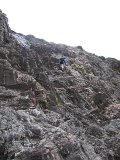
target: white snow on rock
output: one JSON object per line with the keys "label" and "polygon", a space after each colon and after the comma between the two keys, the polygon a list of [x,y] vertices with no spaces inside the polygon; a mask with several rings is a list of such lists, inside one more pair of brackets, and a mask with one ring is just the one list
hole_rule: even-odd
{"label": "white snow on rock", "polygon": [[30,48],[30,46],[29,42],[24,38],[25,37],[19,34],[13,34],[12,36],[16,39],[18,43],[24,47],[29,48]]}

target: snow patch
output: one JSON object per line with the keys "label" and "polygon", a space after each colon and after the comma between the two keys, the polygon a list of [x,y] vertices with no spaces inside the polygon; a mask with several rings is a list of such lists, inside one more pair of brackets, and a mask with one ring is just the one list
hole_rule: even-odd
{"label": "snow patch", "polygon": [[28,41],[24,38],[24,36],[17,34],[13,34],[13,36],[17,41],[18,43],[24,47],[29,48],[30,48],[30,45]]}

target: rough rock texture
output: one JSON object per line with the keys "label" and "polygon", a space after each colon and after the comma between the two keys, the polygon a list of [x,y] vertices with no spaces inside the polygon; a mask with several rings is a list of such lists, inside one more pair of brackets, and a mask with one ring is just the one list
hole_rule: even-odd
{"label": "rough rock texture", "polygon": [[[120,160],[120,61],[110,58],[99,57],[94,54],[88,53],[81,46],[73,47],[60,44],[49,43],[41,39],[38,39],[31,35],[25,36],[11,31],[8,25],[6,16],[0,10],[0,160],[80,160]],[[68,64],[63,73],[59,67],[59,59],[62,55],[67,58]]]}

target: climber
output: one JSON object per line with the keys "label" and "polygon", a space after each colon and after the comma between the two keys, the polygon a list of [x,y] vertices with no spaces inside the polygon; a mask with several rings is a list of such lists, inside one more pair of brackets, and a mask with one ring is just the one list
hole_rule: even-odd
{"label": "climber", "polygon": [[67,65],[67,63],[66,58],[62,58],[64,57],[60,58],[60,62],[59,60],[61,70],[63,71],[65,66]]}

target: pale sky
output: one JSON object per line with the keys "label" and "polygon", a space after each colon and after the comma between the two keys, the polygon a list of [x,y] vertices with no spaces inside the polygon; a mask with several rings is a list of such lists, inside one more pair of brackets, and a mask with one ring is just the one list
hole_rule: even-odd
{"label": "pale sky", "polygon": [[16,32],[21,33],[26,35],[31,34],[39,38],[44,39],[49,42],[61,43],[67,45],[76,46],[81,45],[86,51],[107,57],[111,57],[116,58],[120,60],[120,4],[120,0],[0,0],[0,8],[7,16],[9,20],[9,24],[12,30]]}

